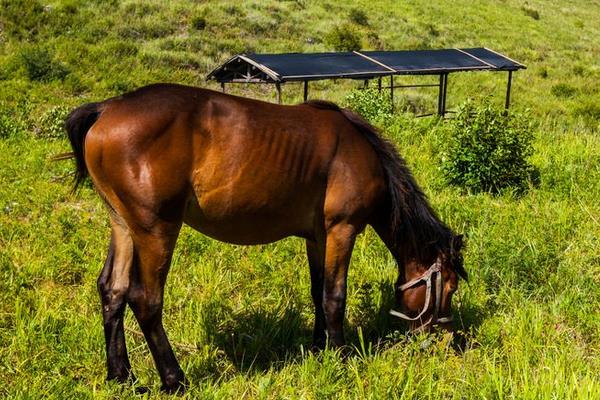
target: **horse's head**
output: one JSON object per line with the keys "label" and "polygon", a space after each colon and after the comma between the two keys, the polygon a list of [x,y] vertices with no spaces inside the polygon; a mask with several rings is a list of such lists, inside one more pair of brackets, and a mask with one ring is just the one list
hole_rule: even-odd
{"label": "horse's head", "polygon": [[396,300],[401,311],[392,310],[391,314],[410,322],[410,331],[433,331],[437,326],[447,331],[452,331],[452,313],[451,304],[452,296],[458,288],[459,277],[467,280],[467,274],[463,266],[461,250],[463,246],[462,234],[453,237],[448,248],[437,252],[433,259],[424,264],[415,260],[408,260],[404,266],[404,274],[401,273],[396,284]]}

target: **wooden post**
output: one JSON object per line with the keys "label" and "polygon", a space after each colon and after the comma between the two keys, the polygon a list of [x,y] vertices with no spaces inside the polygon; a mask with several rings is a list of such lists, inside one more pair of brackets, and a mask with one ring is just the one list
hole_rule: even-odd
{"label": "wooden post", "polygon": [[221,82],[221,88],[223,93],[227,92],[225,90],[225,82]]}
{"label": "wooden post", "polygon": [[442,114],[441,112],[442,117],[445,117],[446,105],[447,92],[448,78],[449,74],[447,72],[444,76],[443,90],[442,103],[442,110],[441,108]]}
{"label": "wooden post", "polygon": [[368,83],[369,83],[368,79],[365,79],[364,82],[364,88],[368,88]]}
{"label": "wooden post", "polygon": [[439,85],[438,104],[438,114],[439,116],[443,116],[442,112],[443,102],[444,82],[444,74],[440,74],[439,77]]}
{"label": "wooden post", "polygon": [[508,72],[508,78],[506,96],[505,105],[505,109],[508,110],[510,105],[510,93],[511,89],[512,73],[513,72],[512,70]]}
{"label": "wooden post", "polygon": [[304,83],[304,98],[304,102],[307,102],[308,98],[308,81],[305,80]]}
{"label": "wooden post", "polygon": [[380,94],[382,90],[382,79],[380,76],[378,79],[378,90]]}
{"label": "wooden post", "polygon": [[280,104],[281,104],[282,99],[281,98],[281,86],[279,82],[276,82],[275,85],[276,85],[277,97],[277,103]]}
{"label": "wooden post", "polygon": [[390,75],[390,96],[392,112],[394,111],[394,76],[392,75]]}

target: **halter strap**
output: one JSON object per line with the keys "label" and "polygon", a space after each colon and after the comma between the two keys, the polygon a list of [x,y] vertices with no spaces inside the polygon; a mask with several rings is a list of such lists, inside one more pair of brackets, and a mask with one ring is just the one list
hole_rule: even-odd
{"label": "halter strap", "polygon": [[435,306],[431,317],[416,330],[416,332],[423,330],[426,326],[450,322],[453,320],[452,316],[438,318],[438,315],[441,308],[442,288],[441,262],[437,259],[424,274],[400,286],[398,290],[403,291],[419,284],[420,282],[425,281],[426,285],[426,295],[424,307],[417,317],[409,317],[408,315],[392,309],[389,314],[408,321],[415,321],[420,320],[423,315],[427,312],[431,300],[432,284],[432,280],[435,274],[435,287],[436,295]]}

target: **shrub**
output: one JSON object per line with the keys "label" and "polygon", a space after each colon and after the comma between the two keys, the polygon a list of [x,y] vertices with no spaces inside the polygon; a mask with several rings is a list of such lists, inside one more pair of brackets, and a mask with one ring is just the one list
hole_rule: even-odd
{"label": "shrub", "polygon": [[59,106],[48,109],[35,124],[34,132],[38,137],[48,139],[53,139],[65,137],[64,121],[71,110],[65,106]]}
{"label": "shrub", "polygon": [[361,46],[361,37],[353,26],[349,24],[344,24],[333,28],[325,37],[325,42],[331,46],[336,51],[349,51],[360,50]]}
{"label": "shrub", "polygon": [[496,109],[487,102],[477,108],[473,103],[467,103],[460,108],[450,127],[449,135],[444,145],[441,168],[448,182],[474,192],[485,191],[495,193],[508,189],[518,192],[524,191],[535,172],[535,168],[527,162],[533,150],[531,142],[533,138],[529,118],[525,115],[508,113]]}
{"label": "shrub", "polygon": [[368,26],[369,25],[368,18],[367,14],[362,10],[355,8],[354,8],[350,10],[349,17],[350,21],[358,25],[364,26]]}
{"label": "shrub", "polygon": [[551,91],[552,94],[557,97],[567,98],[572,97],[577,93],[577,89],[565,83],[562,83],[552,86]]}
{"label": "shrub", "polygon": [[62,64],[53,60],[52,54],[46,49],[34,46],[22,50],[21,54],[21,60],[25,69],[28,78],[33,81],[48,82],[56,79],[61,80],[65,78],[69,74],[69,70]]}
{"label": "shrub", "polygon": [[369,88],[365,89],[358,89],[353,91],[346,96],[344,100],[344,105],[362,116],[369,121],[373,123],[384,121],[392,115],[392,105],[389,97],[374,88]]}

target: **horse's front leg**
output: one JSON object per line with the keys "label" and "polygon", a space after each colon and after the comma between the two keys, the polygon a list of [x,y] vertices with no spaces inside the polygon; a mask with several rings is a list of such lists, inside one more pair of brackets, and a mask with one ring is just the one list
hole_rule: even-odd
{"label": "horse's front leg", "polygon": [[323,243],[319,243],[315,241],[307,240],[306,242],[308,262],[309,263],[311,282],[311,294],[315,310],[315,318],[313,334],[313,347],[318,350],[324,348],[326,343],[326,333],[325,329],[326,325],[323,307],[323,247]]}
{"label": "horse's front leg", "polygon": [[184,374],[177,361],[163,327],[162,318],[164,287],[178,233],[180,227],[156,227],[151,232],[143,231],[136,231],[134,235],[134,241],[137,257],[132,274],[132,280],[128,296],[128,302],[132,309],[144,335],[157,367],[162,383],[162,390],[171,393],[184,391],[186,384]]}
{"label": "horse's front leg", "polygon": [[343,346],[345,342],[343,331],[343,325],[345,312],[347,285],[347,273],[356,234],[356,229],[352,225],[341,223],[328,229],[326,237],[323,288],[323,308],[325,317],[327,337],[330,345],[334,347]]}

